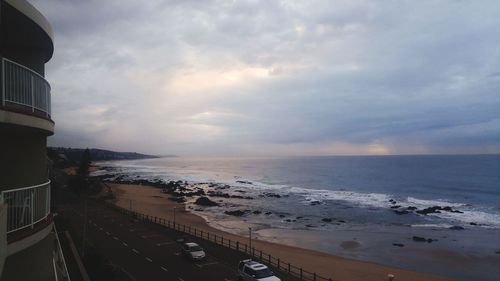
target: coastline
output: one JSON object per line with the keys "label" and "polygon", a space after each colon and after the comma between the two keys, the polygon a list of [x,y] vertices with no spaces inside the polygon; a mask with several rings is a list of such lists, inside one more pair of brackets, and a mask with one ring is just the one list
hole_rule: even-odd
{"label": "coastline", "polygon": [[[433,281],[446,280],[454,280],[450,278],[394,267],[382,265],[375,263],[336,256],[318,251],[265,241],[254,238],[252,242],[256,249],[263,250],[285,261],[309,271],[338,280],[348,281],[353,280],[363,281],[374,280],[387,280],[387,275],[392,274],[396,276],[396,280],[429,280]],[[232,240],[244,243],[248,242],[248,238],[220,230],[211,226],[203,217],[189,211],[184,203],[179,203],[169,200],[169,195],[162,193],[160,189],[152,186],[111,183],[106,183],[112,190],[116,198],[112,201],[118,206],[169,220],[173,220],[175,206],[176,210],[176,222],[194,226],[199,229],[227,237]],[[345,247],[351,247],[357,242],[353,241],[343,241]],[[275,242],[281,242],[277,238]]]}

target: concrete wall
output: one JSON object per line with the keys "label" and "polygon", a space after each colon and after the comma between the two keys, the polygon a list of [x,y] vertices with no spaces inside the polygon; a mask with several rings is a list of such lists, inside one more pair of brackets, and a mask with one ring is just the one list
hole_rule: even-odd
{"label": "concrete wall", "polygon": [[48,178],[46,148],[46,136],[41,134],[14,134],[11,132],[7,132],[0,130],[0,135],[3,135],[0,139],[0,170],[2,174],[0,178],[0,190],[12,189],[17,188],[41,184],[47,182]]}
{"label": "concrete wall", "polygon": [[37,243],[42,240],[49,235],[53,228],[54,225],[55,224],[51,223],[43,229],[21,240],[8,244],[6,248],[7,248],[7,256],[9,256],[28,248],[29,247],[36,244]]}
{"label": "concrete wall", "polygon": [[37,72],[43,76],[44,74],[44,64],[52,57],[53,51],[53,37],[51,28],[44,16],[25,0],[2,0],[0,23],[0,39],[2,43],[0,46],[0,55],[19,63]]}
{"label": "concrete wall", "polygon": [[7,218],[7,206],[4,204],[0,204],[0,276],[1,278],[4,266],[4,265],[7,254],[7,236],[6,232]]}

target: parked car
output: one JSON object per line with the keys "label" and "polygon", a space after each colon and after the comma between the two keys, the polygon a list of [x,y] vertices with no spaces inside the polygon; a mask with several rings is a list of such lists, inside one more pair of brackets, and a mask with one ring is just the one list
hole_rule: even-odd
{"label": "parked car", "polygon": [[270,269],[265,265],[249,259],[241,261],[238,266],[239,280],[242,281],[282,281],[278,277],[274,276],[274,274],[271,269]]}
{"label": "parked car", "polygon": [[188,243],[184,243],[182,249],[183,254],[189,258],[193,260],[202,260],[204,259],[206,255],[203,249],[196,243],[190,242]]}

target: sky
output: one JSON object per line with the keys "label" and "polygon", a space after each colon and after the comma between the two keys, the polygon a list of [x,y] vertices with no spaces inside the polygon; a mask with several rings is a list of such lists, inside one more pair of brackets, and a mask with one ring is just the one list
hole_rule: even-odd
{"label": "sky", "polygon": [[496,1],[346,1],[199,1],[177,0],[168,1],[92,0],[29,0],[50,21],[55,35],[55,54],[46,67],[46,77],[52,85],[52,116],[56,124],[56,133],[47,140],[51,146],[88,147],[156,154],[260,156],[271,155],[303,155],[500,153],[500,3]]}

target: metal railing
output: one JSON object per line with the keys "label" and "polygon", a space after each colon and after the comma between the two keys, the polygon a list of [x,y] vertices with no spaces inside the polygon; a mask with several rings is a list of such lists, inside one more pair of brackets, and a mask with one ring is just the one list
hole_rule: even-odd
{"label": "metal railing", "polygon": [[317,273],[308,271],[300,267],[295,266],[288,262],[256,248],[240,242],[232,240],[223,236],[195,228],[193,226],[181,224],[162,218],[147,215],[123,208],[108,202],[104,202],[109,206],[125,214],[130,215],[140,220],[147,222],[161,225],[174,230],[188,234],[193,236],[246,254],[252,258],[270,266],[285,274],[292,276],[301,280],[312,281],[333,281],[334,279],[318,275]]}
{"label": "metal railing", "polygon": [[0,194],[0,202],[7,204],[7,233],[33,226],[47,217],[50,212],[50,180],[48,182],[38,185],[2,191]]}
{"label": "metal railing", "polygon": [[53,229],[56,240],[57,243],[55,243],[53,251],[53,261],[54,273],[56,281],[62,280],[63,281],[71,281],[67,268],[66,262],[64,256],[64,254],[62,250],[56,226],[54,224],[54,229]]}
{"label": "metal railing", "polygon": [[20,107],[28,111],[40,113],[49,118],[51,114],[51,102],[50,85],[45,79],[45,78],[36,72],[20,64],[5,58],[1,58],[1,84],[1,106],[6,107],[13,106]]}

